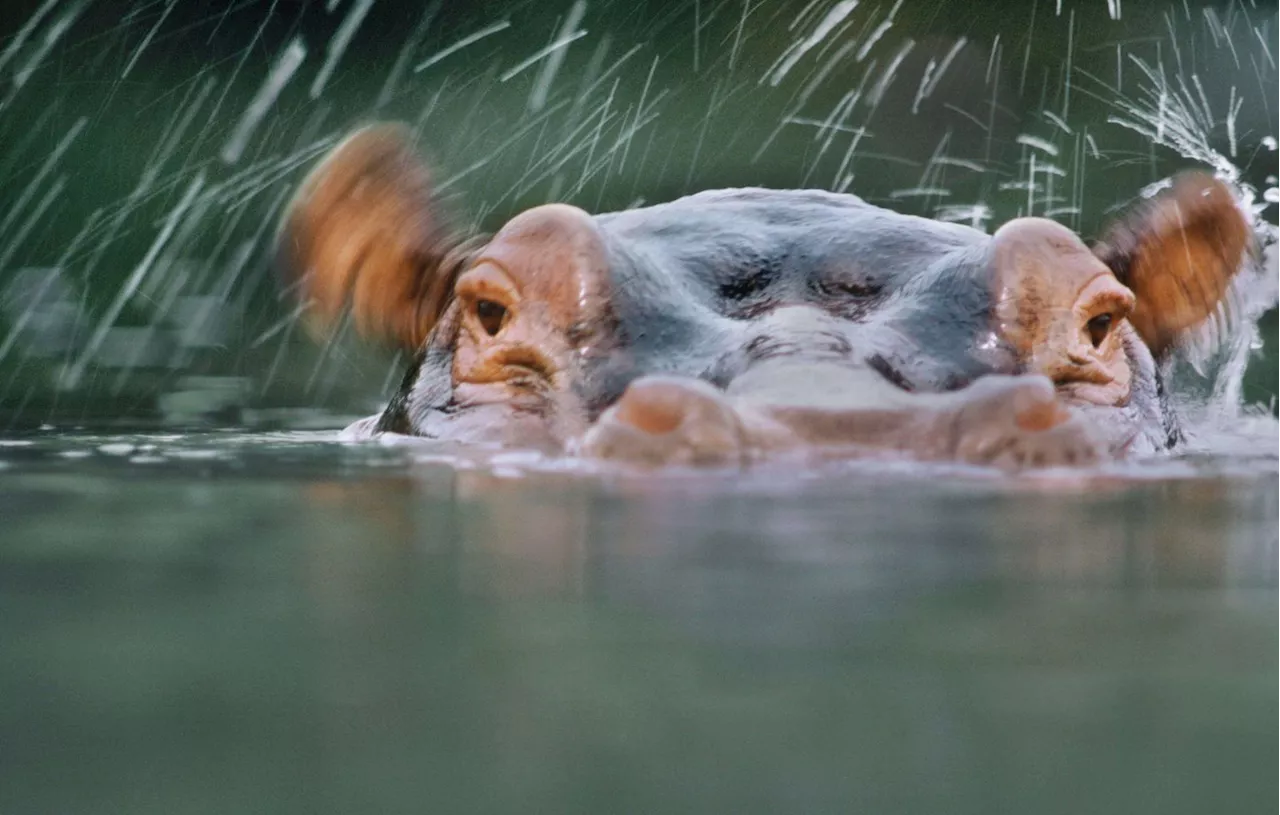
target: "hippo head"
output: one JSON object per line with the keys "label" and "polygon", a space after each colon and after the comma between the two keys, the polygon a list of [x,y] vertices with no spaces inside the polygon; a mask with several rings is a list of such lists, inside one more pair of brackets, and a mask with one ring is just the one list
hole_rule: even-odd
{"label": "hippo head", "polygon": [[[944,457],[1031,444],[1009,433],[1041,433],[1085,415],[1112,448],[1169,446],[1177,427],[1160,383],[1157,361],[1217,308],[1250,246],[1250,231],[1227,186],[1205,175],[1189,174],[1115,224],[1091,250],[1070,230],[1050,220],[1019,217],[989,236],[969,228],[893,213],[846,194],[752,189],[707,192],[644,209],[594,216],[568,205],[544,205],[515,216],[490,238],[463,237],[450,228],[428,173],[398,126],[376,125],[353,134],[312,171],[285,213],[279,244],[282,267],[310,305],[309,321],[322,329],[349,308],[357,328],[414,353],[413,363],[386,410],[352,429],[558,449],[581,446],[604,453],[667,445],[719,448],[786,440],[819,444],[886,445]],[[1097,450],[1099,434],[1090,430],[1085,448]]]}

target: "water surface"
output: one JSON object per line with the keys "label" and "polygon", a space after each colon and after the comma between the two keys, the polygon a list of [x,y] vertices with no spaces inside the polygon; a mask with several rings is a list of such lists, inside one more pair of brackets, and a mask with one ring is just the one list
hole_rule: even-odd
{"label": "water surface", "polygon": [[1008,480],[974,470],[879,464],[800,472],[771,467],[744,473],[616,474],[519,453],[462,453],[421,444],[339,444],[332,433],[220,432],[112,435],[48,432],[7,439],[0,448],[0,764],[0,812],[1162,812],[1274,812],[1276,807],[1277,467],[1271,448]]}

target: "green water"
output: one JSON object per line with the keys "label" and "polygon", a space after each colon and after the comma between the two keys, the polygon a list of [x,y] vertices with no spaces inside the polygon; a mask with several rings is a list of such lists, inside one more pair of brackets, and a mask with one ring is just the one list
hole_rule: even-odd
{"label": "green water", "polygon": [[1190,458],[1092,473],[1006,481],[970,471],[895,467],[650,477],[591,472],[518,454],[461,456],[429,447],[335,444],[330,434],[216,434],[100,436],[46,432],[0,446],[0,812],[468,812],[1274,813],[1276,802],[1277,482],[1274,457]]}

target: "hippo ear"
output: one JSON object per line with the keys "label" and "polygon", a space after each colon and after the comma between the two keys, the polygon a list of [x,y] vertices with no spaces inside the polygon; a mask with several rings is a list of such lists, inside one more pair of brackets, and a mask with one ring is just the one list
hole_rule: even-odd
{"label": "hippo ear", "polygon": [[1136,208],[1126,218],[1112,225],[1093,251],[1136,296],[1136,307],[1128,319],[1153,353],[1158,356],[1171,346],[1182,333],[1199,325],[1219,307],[1250,246],[1250,227],[1227,185],[1203,173],[1189,173],[1176,178],[1170,188]]}
{"label": "hippo ear", "polygon": [[277,241],[277,261],[287,284],[296,287],[301,300],[309,306],[307,324],[313,333],[326,334],[349,304],[355,325],[362,334],[383,339],[410,350],[419,349],[442,312],[456,273],[465,260],[465,248],[446,224],[443,209],[435,197],[429,173],[415,155],[406,129],[399,125],[379,124],[361,129],[342,142],[307,177],[284,213]]}

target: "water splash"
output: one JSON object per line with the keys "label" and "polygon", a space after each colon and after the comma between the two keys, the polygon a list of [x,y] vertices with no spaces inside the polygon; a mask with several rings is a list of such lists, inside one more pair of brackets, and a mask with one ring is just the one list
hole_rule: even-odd
{"label": "water splash", "polygon": [[253,134],[276,101],[281,91],[300,67],[306,55],[306,48],[301,39],[295,37],[288,46],[277,58],[262,86],[243,114],[236,128],[220,153],[222,160],[229,165],[238,161]]}
{"label": "water splash", "polygon": [[372,8],[374,0],[355,0],[344,21],[328,44],[324,63],[314,79],[309,91],[311,99],[318,99],[338,63],[346,52],[359,28]]}
{"label": "water splash", "polygon": [[[331,393],[374,409],[387,387],[388,356],[343,341],[313,349],[295,329],[301,311],[277,288],[270,267],[272,228],[299,175],[353,125],[374,117],[403,119],[419,135],[441,189],[456,198],[460,222],[486,226],[517,209],[559,197],[595,210],[664,199],[705,186],[754,183],[844,189],[898,209],[989,229],[1018,214],[1044,215],[1086,230],[1105,205],[1172,172],[1165,155],[1203,163],[1245,190],[1244,205],[1264,236],[1276,213],[1275,133],[1258,133],[1255,114],[1275,80],[1274,19],[1251,9],[1121,20],[1121,6],[1040,8],[1030,40],[1027,14],[976,26],[961,37],[934,37],[930,20],[947,7],[885,0],[814,0],[795,10],[755,0],[674,5],[637,23],[631,6],[607,0],[466,10],[435,2],[401,26],[389,5],[366,0],[302,4],[231,4],[210,14],[170,0],[136,0],[102,26],[102,6],[81,0],[44,0],[0,50],[0,71],[10,82],[1,94],[0,289],[28,302],[5,301],[0,338],[0,401],[37,422],[52,407],[114,391],[154,410],[167,391],[204,392],[187,378],[204,375],[250,380],[249,399],[314,400]],[[1222,311],[1182,351],[1217,383],[1204,386],[1216,404],[1238,400],[1241,372],[1258,340],[1241,332],[1274,296],[1265,275],[1243,273]],[[171,70],[144,93],[155,64]],[[55,352],[47,342],[49,325],[63,332]],[[698,70],[689,72],[690,31]]]}
{"label": "water splash", "polygon": [[500,20],[468,35],[447,47],[441,50],[414,66],[413,73],[421,72],[461,50],[481,40],[510,28],[511,24],[510,20]]}
{"label": "water splash", "polygon": [[[1203,323],[1179,339],[1178,359],[1169,367],[1172,380],[1187,382],[1183,367],[1195,375],[1179,394],[1204,427],[1221,426],[1254,412],[1243,400],[1243,384],[1250,357],[1263,346],[1257,321],[1267,311],[1275,308],[1280,294],[1280,276],[1277,272],[1277,248],[1280,232],[1266,214],[1274,205],[1274,175],[1261,195],[1243,176],[1242,168],[1232,159],[1238,153],[1237,119],[1245,99],[1234,83],[1220,112],[1215,112],[1198,74],[1191,73],[1189,83],[1181,74],[1170,75],[1163,65],[1129,55],[1141,78],[1134,95],[1116,94],[1113,105],[1121,112],[1108,117],[1109,122],[1133,131],[1187,159],[1207,166],[1238,193],[1238,203],[1256,238],[1255,252],[1247,256],[1220,305]],[[1230,46],[1232,33],[1214,17],[1210,30],[1214,40]],[[1142,195],[1151,196],[1173,183],[1166,177],[1143,188]],[[1215,130],[1225,129],[1226,154],[1215,146]],[[1269,135],[1260,140],[1260,148],[1274,154],[1275,136]]]}
{"label": "water splash", "polygon": [[769,84],[777,86],[805,55],[824,40],[858,5],[858,0],[842,0],[830,8],[827,13],[806,38],[795,43],[785,52],[776,68],[772,69],[768,75]]}

